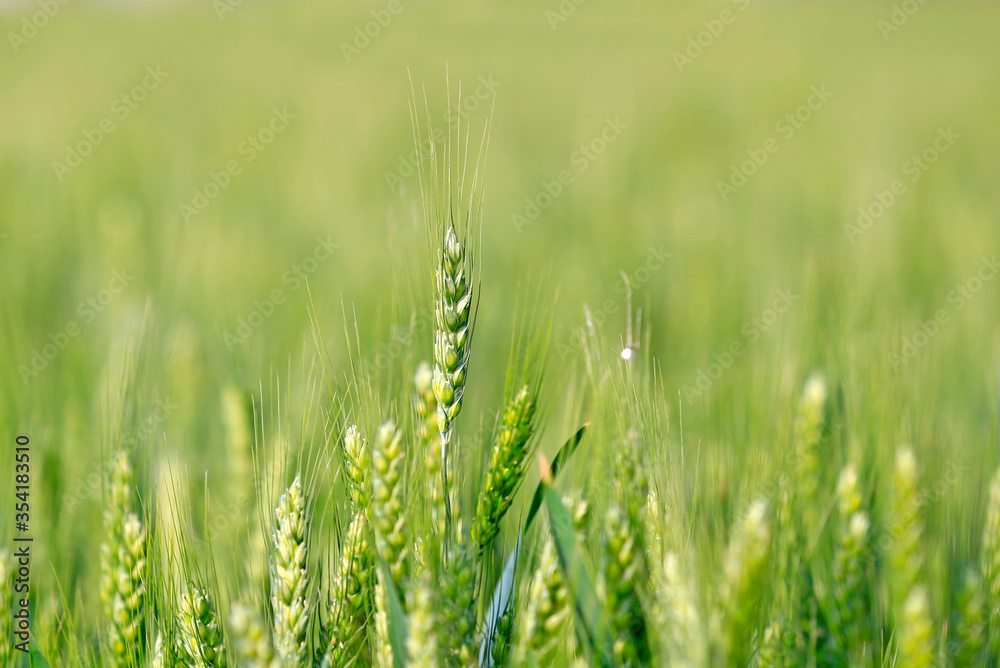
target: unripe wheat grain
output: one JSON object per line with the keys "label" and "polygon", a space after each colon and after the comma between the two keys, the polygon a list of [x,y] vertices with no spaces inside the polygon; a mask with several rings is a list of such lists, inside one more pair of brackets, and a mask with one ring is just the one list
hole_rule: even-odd
{"label": "unripe wheat grain", "polygon": [[306,665],[308,624],[310,609],[308,598],[307,543],[307,512],[301,484],[300,476],[296,476],[292,484],[282,496],[275,511],[276,526],[272,536],[271,601],[274,618],[274,634],[276,650],[285,665],[294,668]]}

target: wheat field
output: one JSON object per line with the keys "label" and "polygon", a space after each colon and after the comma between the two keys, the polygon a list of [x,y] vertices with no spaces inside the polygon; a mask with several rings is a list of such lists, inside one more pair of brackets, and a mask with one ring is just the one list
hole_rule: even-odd
{"label": "wheat field", "polygon": [[660,5],[642,2],[315,2],[100,3],[41,0],[0,5],[0,381],[0,666],[398,667],[407,666],[1000,666],[1000,328],[997,82],[996,7],[971,1],[844,3],[738,0]]}

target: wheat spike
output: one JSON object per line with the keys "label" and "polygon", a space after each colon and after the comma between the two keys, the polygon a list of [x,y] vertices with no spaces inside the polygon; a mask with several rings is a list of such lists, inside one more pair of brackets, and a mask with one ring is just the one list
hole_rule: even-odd
{"label": "wheat spike", "polygon": [[394,664],[393,650],[389,636],[388,607],[387,595],[383,569],[376,569],[376,582],[374,594],[375,612],[374,627],[375,635],[374,658],[373,665],[377,668],[393,668]]}
{"label": "wheat spike", "polygon": [[137,514],[132,511],[133,477],[131,465],[126,452],[119,452],[113,458],[104,514],[105,538],[101,546],[101,562],[102,568],[101,595],[109,625],[108,630],[108,648],[114,666],[132,666],[139,662],[142,651],[142,630],[145,607],[146,583],[146,531]]}
{"label": "wheat spike", "polygon": [[459,542],[455,547],[446,567],[441,574],[441,633],[440,642],[446,665],[455,668],[478,666],[478,656],[475,641],[476,613],[475,607],[476,581],[474,553],[466,542]]}
{"label": "wheat spike", "polygon": [[658,593],[654,603],[658,629],[663,637],[662,643],[668,658],[667,664],[673,668],[694,668],[705,664],[706,655],[706,642],[694,579],[683,567],[679,555],[670,551],[665,556],[658,584]]}
{"label": "wheat spike", "polygon": [[638,589],[645,580],[646,567],[643,553],[636,537],[636,527],[631,523],[626,511],[612,504],[605,517],[604,566],[599,588],[610,616],[615,661],[619,665],[643,665],[649,662],[649,649],[644,618]]}
{"label": "wheat spike", "polygon": [[372,488],[372,469],[371,452],[366,441],[363,436],[355,425],[349,425],[345,432],[342,452],[344,463],[344,469],[350,496],[356,512],[367,512],[371,502]]}
{"label": "wheat spike", "polygon": [[345,536],[338,566],[330,587],[331,598],[330,609],[330,641],[326,658],[327,665],[334,667],[355,665],[351,662],[364,663],[370,660],[366,631],[367,620],[371,609],[370,594],[374,569],[373,556],[369,540],[370,526],[364,513],[357,512],[354,516]]}
{"label": "wheat spike", "polygon": [[770,539],[770,532],[766,520],[767,502],[759,499],[751,505],[746,515],[736,528],[724,557],[722,580],[720,595],[724,618],[721,624],[717,621],[713,624],[716,633],[721,632],[719,651],[731,665],[745,665],[751,630],[754,622],[755,600],[766,561]]}
{"label": "wheat spike", "polygon": [[917,492],[917,464],[913,451],[906,446],[898,450],[895,460],[889,529],[892,540],[889,552],[889,591],[893,610],[898,620],[902,618],[904,603],[917,585],[922,566],[923,558],[921,547],[922,524],[919,517],[920,503]]}
{"label": "wheat spike", "polygon": [[926,668],[934,664],[934,650],[933,631],[927,591],[923,585],[917,585],[910,592],[903,604],[901,617],[899,621],[899,645],[896,665],[907,668]]}
{"label": "wheat spike", "polygon": [[183,652],[184,665],[200,668],[224,668],[228,665],[222,630],[217,618],[217,613],[209,592],[193,582],[189,582],[180,599],[179,622],[181,634],[180,647]]}
{"label": "wheat spike", "polygon": [[272,536],[271,591],[271,601],[274,618],[274,643],[278,654],[287,667],[306,666],[308,625],[310,609],[308,598],[307,523],[306,503],[303,494],[300,476],[296,476],[289,488],[281,497],[275,512],[276,526]]}
{"label": "wheat spike", "polygon": [[987,617],[987,609],[982,589],[982,580],[974,569],[969,568],[966,572],[957,600],[957,618],[955,628],[955,634],[958,644],[955,654],[955,664],[959,666],[970,666],[982,661],[981,655],[985,645]]}
{"label": "wheat spike", "polygon": [[259,612],[253,607],[239,603],[234,603],[231,608],[230,615],[230,625],[235,653],[245,668],[281,668],[282,664],[276,656],[268,631]]}
{"label": "wheat spike", "polygon": [[453,225],[449,224],[443,236],[436,276],[437,296],[435,306],[436,332],[435,337],[433,390],[437,403],[438,430],[440,435],[442,483],[448,524],[450,530],[450,502],[447,484],[449,450],[455,420],[461,410],[472,337],[471,321],[472,293],[471,276],[472,262],[458,238]]}
{"label": "wheat spike", "polygon": [[471,532],[471,537],[479,552],[483,552],[500,530],[500,522],[512,503],[514,495],[523,479],[531,449],[530,444],[535,428],[534,420],[536,405],[528,386],[524,386],[508,402],[502,414],[498,431],[484,485],[480,493]]}
{"label": "wheat spike", "polygon": [[397,585],[401,585],[407,575],[408,551],[405,533],[404,496],[403,471],[405,464],[401,433],[393,421],[387,421],[379,427],[374,441],[373,454],[373,472],[374,528],[379,553],[388,565],[393,578]]}
{"label": "wheat spike", "polygon": [[[446,511],[443,487],[440,446],[440,434],[437,421],[437,401],[433,389],[433,369],[428,362],[420,362],[414,376],[415,390],[413,400],[416,427],[415,432],[418,451],[423,454],[427,496],[430,502],[431,517],[434,529],[439,535],[443,535],[446,529]],[[451,472],[449,471],[449,489],[452,479]]]}
{"label": "wheat spike", "polygon": [[420,573],[412,589],[408,592],[407,639],[408,666],[415,668],[435,668],[439,664],[438,636],[438,622],[433,584],[430,571],[425,570]]}
{"label": "wheat spike", "polygon": [[840,527],[840,537],[834,559],[834,591],[840,614],[839,631],[850,652],[864,640],[861,623],[867,613],[867,605],[865,585],[865,552],[867,548],[870,524],[867,514],[861,510],[861,498],[858,488],[857,474],[852,466],[848,466],[842,471],[837,488],[839,499]]}

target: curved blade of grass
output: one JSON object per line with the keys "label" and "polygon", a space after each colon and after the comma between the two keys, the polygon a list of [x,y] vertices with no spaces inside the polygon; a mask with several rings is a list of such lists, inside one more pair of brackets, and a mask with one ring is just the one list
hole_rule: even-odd
{"label": "curved blade of grass", "polygon": [[33,633],[29,633],[29,665],[32,668],[51,668],[50,664],[42,653],[38,645]]}
{"label": "curved blade of grass", "polygon": [[[543,498],[541,482],[536,488],[525,522],[519,533],[516,545],[506,560],[502,574],[495,586],[490,605],[485,618],[485,628],[480,653],[480,665],[490,661],[490,653],[486,651],[489,641],[495,634],[497,624],[506,612],[511,599],[511,594],[514,584],[517,563],[523,538],[541,507]],[[551,476],[555,477],[578,447],[589,425],[585,423],[563,444],[550,465]]]}
{"label": "curved blade of grass", "polygon": [[611,636],[608,624],[591,578],[579,553],[572,519],[563,505],[558,493],[543,479],[539,486],[542,492],[544,502],[549,512],[553,538],[561,567],[572,599],[579,629],[591,651],[594,663],[603,666],[611,666]]}
{"label": "curved blade of grass", "polygon": [[389,639],[392,650],[394,668],[404,668],[407,655],[407,640],[406,617],[395,582],[394,582],[388,565],[383,559],[379,558],[379,564],[385,584],[385,591],[388,604],[387,615],[388,619]]}
{"label": "curved blade of grass", "polygon": [[[550,464],[550,468],[553,479],[557,476],[559,471],[569,458],[574,453],[582,439],[590,423],[586,423],[577,430],[577,431],[560,449]],[[541,506],[543,493],[542,488],[543,484],[540,482],[536,488],[522,532],[527,531]]]}

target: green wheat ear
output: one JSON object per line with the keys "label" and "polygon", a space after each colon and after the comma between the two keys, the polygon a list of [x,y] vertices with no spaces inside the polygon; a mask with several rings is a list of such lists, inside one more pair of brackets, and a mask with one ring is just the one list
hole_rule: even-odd
{"label": "green wheat ear", "polygon": [[407,642],[408,666],[415,668],[433,668],[439,665],[437,603],[430,570],[423,570],[415,580],[414,586],[407,593],[407,607],[408,611],[407,622]]}
{"label": "green wheat ear", "polygon": [[449,449],[453,434],[454,423],[461,410],[466,381],[466,373],[471,347],[472,330],[471,325],[472,289],[471,280],[472,260],[459,240],[453,225],[449,224],[443,235],[436,275],[437,296],[435,306],[436,332],[435,336],[433,390],[437,405],[437,423],[441,444],[440,453],[443,491],[447,518],[446,522],[450,527],[450,502],[447,480]]}
{"label": "green wheat ear", "polygon": [[613,651],[616,664],[633,666],[649,664],[650,656],[646,625],[640,599],[640,588],[644,586],[647,568],[636,526],[629,517],[627,511],[613,504],[605,515],[604,566],[600,587],[609,616],[613,635]]}
{"label": "green wheat ear", "polygon": [[344,468],[350,496],[356,512],[367,512],[371,504],[372,488],[372,465],[371,452],[363,436],[355,425],[349,425],[345,432],[342,453],[344,464]]}
{"label": "green wheat ear", "polygon": [[705,665],[707,651],[703,620],[699,607],[696,581],[683,565],[680,556],[673,552],[668,552],[664,558],[654,605],[654,613],[658,622],[658,631],[662,638],[661,645],[675,667],[692,667]]}
{"label": "green wheat ear", "polygon": [[475,517],[471,529],[471,539],[481,554],[500,531],[500,522],[512,504],[515,493],[523,480],[529,458],[535,426],[536,402],[529,388],[526,384],[508,402],[503,411],[485,482],[478,500]]}
{"label": "green wheat ear", "polygon": [[271,567],[271,600],[274,617],[275,647],[284,664],[293,668],[306,665],[309,615],[310,609],[308,598],[307,526],[306,507],[300,476],[296,476],[292,484],[281,497],[275,512],[276,526],[272,538],[273,559]]}
{"label": "green wheat ear", "polygon": [[722,619],[713,623],[714,630],[717,635],[718,651],[730,665],[745,665],[750,643],[750,636],[755,619],[754,615],[755,601],[758,597],[770,542],[770,531],[767,524],[767,502],[759,499],[751,505],[745,517],[736,528],[724,557],[720,596],[722,608]]}
{"label": "green wheat ear", "polygon": [[146,531],[139,517],[132,509],[134,483],[131,465],[126,453],[118,452],[113,459],[104,515],[105,539],[101,546],[101,561],[102,569],[101,594],[106,616],[109,621],[108,644],[110,657],[114,666],[131,666],[139,664],[142,648],[142,638],[146,591]]}
{"label": "green wheat ear", "polygon": [[[415,420],[415,435],[418,452],[423,456],[426,487],[434,529],[439,536],[446,532],[446,508],[442,475],[440,445],[440,435],[437,418],[437,401],[433,388],[433,369],[428,362],[420,362],[414,374],[414,391],[413,401]],[[450,470],[448,476],[449,488],[453,478]]]}
{"label": "green wheat ear", "polygon": [[367,622],[371,609],[370,593],[374,571],[373,554],[369,540],[370,527],[365,513],[357,511],[347,530],[337,569],[330,586],[330,640],[324,664],[335,667],[352,665],[352,661],[364,664],[371,661],[366,632]]}
{"label": "green wheat ear", "polygon": [[208,591],[193,582],[189,582],[180,599],[179,622],[181,635],[180,642],[185,665],[200,668],[225,668],[227,664],[225,645],[222,631],[214,604]]}
{"label": "green wheat ear", "polygon": [[861,496],[859,491],[857,474],[851,465],[842,470],[837,489],[839,500],[840,536],[834,559],[834,592],[840,615],[839,629],[850,654],[864,641],[863,622],[868,612],[865,576],[865,553],[868,544],[870,524],[867,514],[861,508]]}
{"label": "green wheat ear", "polygon": [[374,593],[375,614],[374,623],[374,640],[373,665],[377,668],[393,668],[395,664],[392,643],[390,637],[388,614],[388,594],[386,590],[384,569],[378,568],[376,572],[376,579]]}
{"label": "green wheat ear", "polygon": [[476,593],[476,580],[474,552],[466,542],[459,542],[455,547],[446,567],[440,575],[441,589],[441,615],[440,634],[441,648],[445,664],[454,668],[479,666],[475,639],[476,623],[475,597]]}
{"label": "green wheat ear", "polygon": [[281,668],[282,664],[276,656],[268,631],[259,612],[253,607],[239,603],[234,603],[231,608],[230,617],[230,626],[235,652],[240,661],[240,665],[246,668]]}
{"label": "green wheat ear", "polygon": [[373,490],[374,526],[378,551],[387,564],[396,584],[401,586],[407,574],[408,551],[405,533],[404,496],[404,486],[402,478],[405,460],[402,444],[402,434],[391,420],[382,424],[377,431],[373,449]]}
{"label": "green wheat ear", "polygon": [[894,465],[889,526],[893,539],[889,552],[889,590],[892,608],[897,620],[903,618],[904,608],[912,592],[917,586],[923,564],[923,554],[921,549],[922,523],[920,519],[920,508],[922,503],[918,496],[917,487],[918,478],[916,457],[908,446],[898,449]]}
{"label": "green wheat ear", "polygon": [[11,554],[5,549],[0,548],[0,636],[3,640],[0,644],[0,668],[11,668],[14,650],[12,640],[14,631],[12,611],[14,600],[14,589],[13,585],[14,573],[12,566]]}

